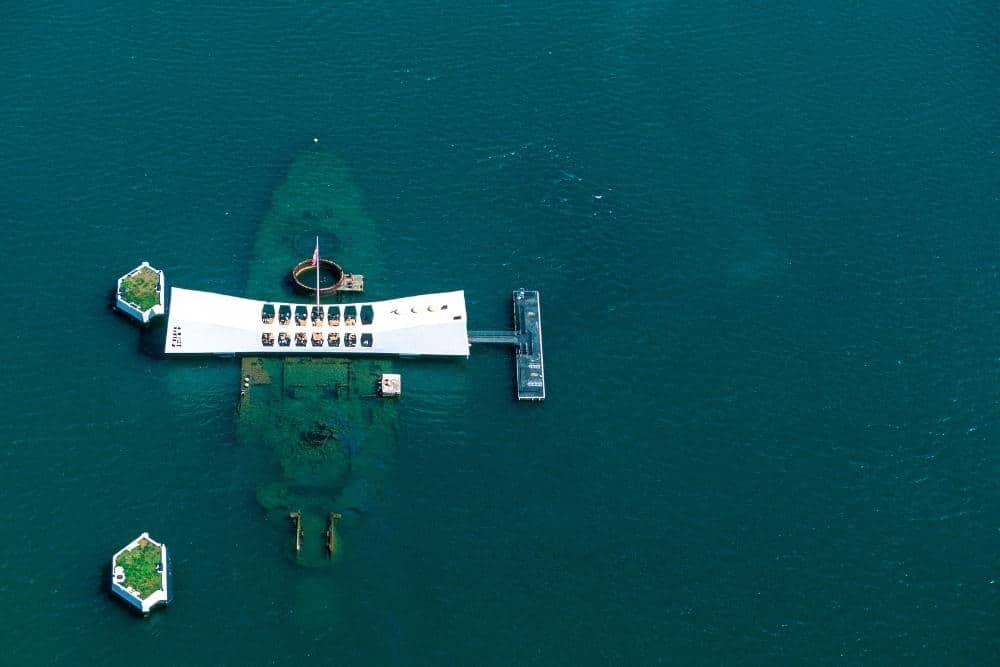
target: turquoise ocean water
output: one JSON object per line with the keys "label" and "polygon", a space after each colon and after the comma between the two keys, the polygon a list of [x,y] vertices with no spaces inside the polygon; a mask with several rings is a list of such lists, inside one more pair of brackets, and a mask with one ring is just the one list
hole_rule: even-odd
{"label": "turquoise ocean water", "polygon": [[[988,664],[997,662],[1000,547],[997,292],[1000,285],[1000,10],[995,3],[743,3],[591,2],[278,2],[264,3],[6,3],[0,10],[0,232],[4,302],[0,522],[0,664],[589,664]],[[382,295],[465,288],[473,329],[507,324],[510,290],[522,285],[542,292],[549,399],[540,407],[512,402],[512,363],[504,351],[476,348],[468,362],[404,361],[399,443],[385,496],[345,535],[350,547],[330,571],[300,569],[287,557],[288,527],[275,527],[253,499],[262,466],[233,436],[238,367],[231,359],[164,360],[142,352],[138,331],[106,310],[114,279],[144,258],[165,269],[172,285],[243,294],[258,223],[293,160],[315,139],[348,166],[385,251]],[[111,553],[144,529],[171,545],[175,561],[176,604],[144,621],[131,616],[104,593],[103,569]]]}

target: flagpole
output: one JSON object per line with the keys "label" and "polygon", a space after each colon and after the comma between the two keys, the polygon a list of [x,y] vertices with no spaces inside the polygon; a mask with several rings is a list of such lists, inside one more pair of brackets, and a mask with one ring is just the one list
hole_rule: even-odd
{"label": "flagpole", "polygon": [[319,306],[320,304],[320,266],[318,244],[318,234],[316,237],[316,269],[315,267],[316,275],[316,305]]}

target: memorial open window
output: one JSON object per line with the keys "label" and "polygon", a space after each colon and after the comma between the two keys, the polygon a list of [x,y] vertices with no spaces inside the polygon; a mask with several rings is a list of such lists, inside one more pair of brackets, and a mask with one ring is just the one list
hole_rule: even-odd
{"label": "memorial open window", "polygon": [[329,306],[327,309],[327,319],[329,326],[338,326],[340,323],[341,314],[340,316],[340,306]]}

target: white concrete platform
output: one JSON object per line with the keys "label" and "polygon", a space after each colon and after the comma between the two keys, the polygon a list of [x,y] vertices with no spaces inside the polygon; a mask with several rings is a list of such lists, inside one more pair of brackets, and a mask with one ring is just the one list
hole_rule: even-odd
{"label": "white concrete platform", "polygon": [[401,374],[382,373],[379,380],[378,392],[380,396],[387,397],[396,397],[401,395]]}
{"label": "white concrete platform", "polygon": [[[263,354],[298,355],[377,355],[469,357],[466,304],[463,291],[426,294],[382,301],[316,305],[312,303],[255,300],[209,292],[172,287],[170,295],[165,353],[171,355],[259,355]],[[315,308],[321,308],[319,319],[313,317]],[[282,313],[291,315],[283,324]]]}
{"label": "white concrete platform", "polygon": [[[167,549],[165,545],[152,539],[146,531],[112,556],[112,592],[142,613],[147,615],[153,608],[170,603],[170,587]],[[138,548],[142,542],[146,542],[160,550],[160,587],[144,599],[125,577],[124,568],[118,565],[118,559],[123,553]]]}
{"label": "white concrete platform", "polygon": [[[165,311],[163,293],[166,284],[164,272],[151,266],[148,261],[144,261],[128,273],[120,277],[117,282],[115,307],[122,312],[144,324],[148,324],[152,318],[163,315]],[[158,275],[158,282],[157,291],[159,295],[159,302],[147,310],[141,310],[139,306],[123,298],[122,284],[127,278],[147,268]]]}

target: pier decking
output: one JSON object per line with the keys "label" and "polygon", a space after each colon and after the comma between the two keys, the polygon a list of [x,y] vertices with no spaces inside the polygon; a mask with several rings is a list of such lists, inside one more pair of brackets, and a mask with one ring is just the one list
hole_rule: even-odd
{"label": "pier decking", "polygon": [[542,334],[540,308],[540,300],[538,291],[529,291],[521,289],[514,292],[514,315],[519,341],[519,346],[515,358],[519,400],[545,400],[545,388],[542,343]]}
{"label": "pier decking", "polygon": [[508,345],[516,346],[515,361],[518,400],[541,401],[545,399],[545,388],[539,291],[520,289],[513,292],[514,331],[469,331],[469,343]]}
{"label": "pier decking", "polygon": [[113,555],[111,562],[111,592],[142,614],[147,614],[156,607],[170,603],[172,595],[167,546],[154,540],[145,532]]}

